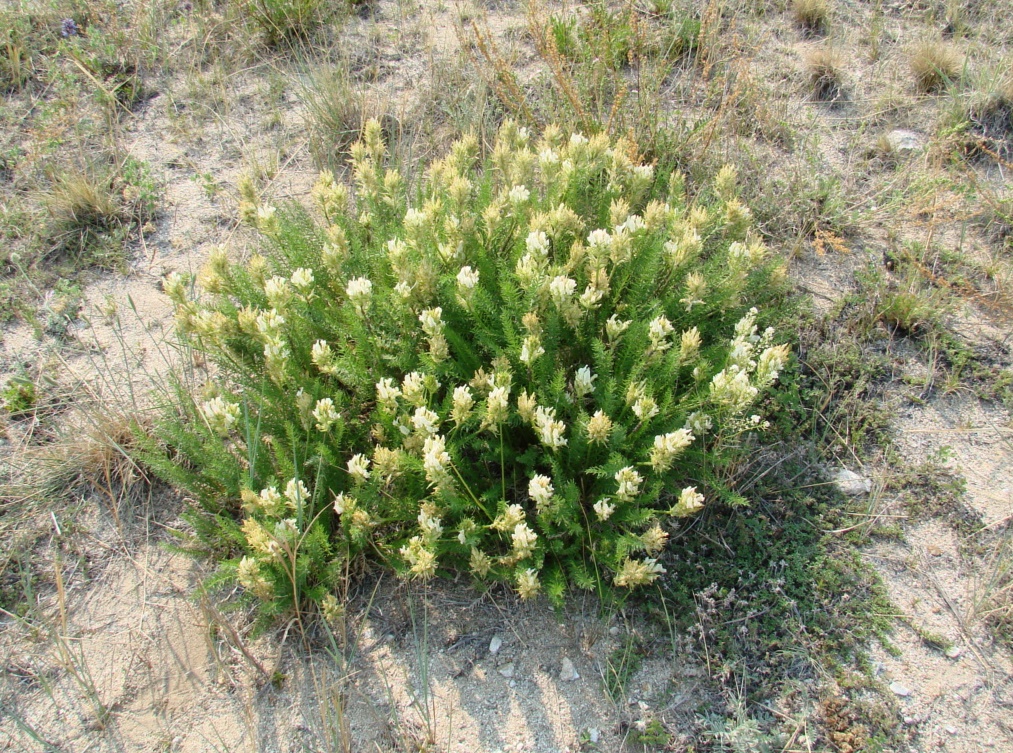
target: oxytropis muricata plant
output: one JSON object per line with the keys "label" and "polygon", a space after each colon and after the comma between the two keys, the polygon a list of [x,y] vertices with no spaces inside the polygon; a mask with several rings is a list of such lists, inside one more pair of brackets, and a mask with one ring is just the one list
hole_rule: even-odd
{"label": "oxytropis muricata plant", "polygon": [[380,127],[371,121],[352,151],[353,189],[323,173],[313,190],[317,218],[304,208],[263,206],[249,186],[240,210],[265,238],[262,251],[235,265],[217,251],[196,279],[199,294],[179,275],[166,280],[181,334],[213,364],[205,394],[194,397],[162,436],[188,463],[174,477],[196,492],[202,504],[198,526],[231,542],[235,577],[268,604],[297,608],[304,596],[324,602],[330,576],[359,552],[378,558],[407,577],[429,578],[445,567],[508,582],[525,598],[544,592],[557,601],[568,586],[630,588],[649,584],[665,572],[659,560],[671,532],[722,492],[745,436],[761,421],[754,408],[778,377],[789,351],[758,325],[784,274],[750,230],[750,213],[737,197],[735,170],[728,167],[689,201],[683,177],[641,162],[634,143],[546,130],[538,140],[508,121],[485,161],[474,138],[462,138],[410,191],[401,173],[388,165]]}

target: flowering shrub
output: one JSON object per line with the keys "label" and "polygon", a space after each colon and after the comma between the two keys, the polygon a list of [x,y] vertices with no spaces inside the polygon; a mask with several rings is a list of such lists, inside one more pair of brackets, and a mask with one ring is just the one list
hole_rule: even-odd
{"label": "flowering shrub", "polygon": [[559,600],[567,585],[634,587],[649,584],[665,571],[658,560],[673,526],[707,506],[707,494],[721,494],[742,436],[762,420],[751,409],[776,380],[789,352],[757,324],[784,275],[750,231],[750,211],[736,198],[735,171],[728,167],[690,204],[682,178],[640,163],[634,143],[546,130],[538,141],[508,121],[484,164],[475,139],[463,138],[410,193],[398,171],[387,166],[380,128],[374,121],[351,151],[355,195],[325,172],[312,190],[322,223],[303,209],[262,206],[248,189],[241,211],[266,236],[265,253],[234,265],[217,251],[195,281],[203,294],[196,299],[178,274],[166,280],[180,332],[215,364],[211,383],[162,434],[183,465],[163,464],[174,480],[196,492],[203,506],[196,525],[231,543],[238,582],[271,605],[286,607],[306,596],[323,601],[331,577],[356,552],[369,552],[408,577],[430,578],[442,567],[468,569],[476,578],[508,581],[525,599],[542,591]]}

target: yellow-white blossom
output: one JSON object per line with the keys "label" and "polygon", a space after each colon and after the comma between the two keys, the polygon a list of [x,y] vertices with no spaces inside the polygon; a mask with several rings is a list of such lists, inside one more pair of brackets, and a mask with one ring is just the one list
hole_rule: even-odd
{"label": "yellow-white blossom", "polygon": [[202,404],[201,409],[206,421],[211,429],[221,436],[226,436],[240,419],[240,408],[238,404],[229,402],[220,396],[216,396]]}
{"label": "yellow-white blossom", "polygon": [[599,521],[607,521],[615,511],[616,507],[607,496],[596,501],[593,507]]}
{"label": "yellow-white blossom", "polygon": [[520,360],[527,365],[531,365],[537,358],[545,353],[544,349],[541,345],[540,338],[535,335],[527,335],[522,341],[520,356]]}
{"label": "yellow-white blossom", "polygon": [[518,575],[517,584],[518,593],[523,600],[527,600],[532,598],[537,595],[541,587],[537,573],[533,568],[529,568]]}
{"label": "yellow-white blossom", "polygon": [[345,615],[345,607],[337,599],[333,594],[327,593],[321,601],[321,611],[325,621],[333,628],[339,627]]}
{"label": "yellow-white blossom", "polygon": [[673,432],[655,436],[653,446],[650,452],[650,463],[654,471],[660,473],[667,471],[671,466],[677,456],[691,444],[695,437],[689,430],[683,428]]}
{"label": "yellow-white blossom", "polygon": [[603,290],[597,288],[589,284],[578,300],[580,306],[584,309],[589,311],[594,310],[599,306],[605,294]]}
{"label": "yellow-white blossom", "polygon": [[520,185],[512,187],[507,194],[507,199],[515,208],[521,206],[527,202],[530,197],[530,191],[526,186]]}
{"label": "yellow-white blossom", "polygon": [[476,548],[472,547],[470,558],[469,567],[478,577],[483,578],[488,574],[493,564],[490,557]]}
{"label": "yellow-white blossom", "polygon": [[681,335],[679,356],[680,362],[685,363],[693,361],[698,355],[702,340],[698,328],[695,326],[690,329],[685,331]]}
{"label": "yellow-white blossom", "polygon": [[312,414],[316,422],[316,427],[319,432],[328,432],[332,425],[338,421],[340,417],[334,406],[332,398],[324,398],[317,401]]}
{"label": "yellow-white blossom", "polygon": [[274,308],[261,312],[257,315],[256,322],[257,329],[261,336],[265,340],[275,340],[280,338],[286,319]]}
{"label": "yellow-white blossom", "polygon": [[362,454],[354,454],[347,464],[347,469],[349,474],[356,483],[360,484],[368,480],[370,476],[369,467],[371,461]]}
{"label": "yellow-white blossom", "polygon": [[672,334],[674,330],[671,323],[668,318],[662,315],[655,318],[649,323],[648,334],[652,351],[661,352],[670,348],[671,344],[668,338]]}
{"label": "yellow-white blossom", "polygon": [[577,369],[574,379],[574,392],[578,398],[582,398],[594,390],[594,382],[597,378],[597,375],[593,374],[588,366],[584,365]]}
{"label": "yellow-white blossom", "polygon": [[643,481],[643,477],[631,466],[626,466],[618,471],[615,475],[614,478],[618,485],[616,497],[620,502],[631,502],[639,492],[640,486]]}
{"label": "yellow-white blossom", "polygon": [[587,426],[587,432],[589,441],[593,444],[605,444],[610,436],[613,429],[613,423],[609,416],[605,414],[602,410],[597,410],[593,416],[589,419]]}
{"label": "yellow-white blossom", "polygon": [[526,523],[522,522],[515,525],[512,535],[512,543],[514,554],[518,559],[523,559],[532,555],[537,541],[537,535]]}
{"label": "yellow-white blossom", "polygon": [[257,228],[266,235],[271,236],[277,235],[280,231],[280,224],[277,215],[276,207],[270,206],[260,206],[257,210],[256,220]]}
{"label": "yellow-white blossom", "polygon": [[163,291],[175,305],[180,306],[185,305],[188,301],[185,278],[178,272],[171,272],[162,282]]}
{"label": "yellow-white blossom", "polygon": [[547,259],[549,251],[549,239],[545,232],[539,230],[530,232],[526,239],[526,250],[538,258],[543,260]]}
{"label": "yellow-white blossom", "polygon": [[259,565],[255,559],[247,556],[242,558],[237,568],[237,579],[239,584],[261,599],[267,601],[274,597],[273,585],[262,575]]}
{"label": "yellow-white blossom", "polygon": [[653,558],[647,558],[641,561],[627,558],[614,578],[614,584],[618,587],[624,587],[631,588],[651,583],[667,571]]}
{"label": "yellow-white blossom", "polygon": [[362,314],[369,304],[372,293],[372,283],[368,278],[362,277],[358,277],[349,281],[345,290],[346,294],[359,313]]}
{"label": "yellow-white blossom", "polygon": [[475,402],[470,389],[467,385],[462,385],[455,388],[453,395],[453,404],[451,414],[451,418],[455,423],[460,424],[467,420],[470,415]]}
{"label": "yellow-white blossom", "polygon": [[718,404],[726,407],[733,413],[739,413],[751,404],[758,394],[758,389],[750,383],[748,374],[738,366],[732,365],[716,374],[711,380],[709,393],[711,400]]}
{"label": "yellow-white blossom", "polygon": [[517,401],[518,407],[518,413],[522,419],[527,422],[532,422],[534,418],[534,414],[537,407],[537,402],[535,394],[530,394],[524,389],[519,396]]}
{"label": "yellow-white blossom", "polygon": [[334,362],[334,354],[329,344],[325,341],[321,339],[316,341],[312,347],[311,352],[311,359],[314,365],[323,373],[333,373],[336,369]]}
{"label": "yellow-white blossom", "polygon": [[297,509],[310,498],[310,494],[308,490],[301,480],[296,479],[292,479],[286,484],[285,497],[292,510]]}
{"label": "yellow-white blossom", "polygon": [[697,411],[690,414],[687,418],[685,427],[695,435],[700,436],[706,433],[712,428],[713,424],[711,417],[705,413]]}
{"label": "yellow-white blossom", "polygon": [[412,424],[415,430],[420,434],[429,435],[435,434],[438,430],[440,421],[438,415],[424,406],[419,406],[415,411],[412,417]]}
{"label": "yellow-white blossom", "polygon": [[670,514],[679,517],[686,517],[694,514],[703,508],[705,499],[704,496],[696,491],[696,487],[687,487],[682,490],[678,503],[670,510]]}
{"label": "yellow-white blossom", "polygon": [[298,268],[292,272],[290,280],[291,284],[302,294],[306,294],[310,289],[314,282],[314,275],[311,269],[307,268]]}
{"label": "yellow-white blossom", "polygon": [[659,409],[654,398],[645,395],[637,398],[632,407],[634,413],[640,421],[648,421],[659,413]]}
{"label": "yellow-white blossom", "polygon": [[396,448],[392,449],[380,445],[375,448],[373,458],[373,473],[386,483],[400,474],[401,470],[402,455],[402,451]]}
{"label": "yellow-white blossom", "polygon": [[608,339],[613,342],[627,330],[632,323],[632,320],[620,320],[617,315],[613,314],[606,322],[606,334]]}
{"label": "yellow-white blossom", "polygon": [[576,281],[564,275],[555,276],[550,282],[549,287],[550,296],[557,306],[564,307],[569,301],[574,294],[576,289]]}
{"label": "yellow-white blossom", "polygon": [[404,377],[401,388],[402,394],[406,401],[413,405],[422,405],[425,401],[425,383],[423,375],[418,372],[411,372]]}
{"label": "yellow-white blossom", "polygon": [[655,555],[661,552],[664,548],[670,535],[657,524],[652,527],[641,535],[641,540],[647,553],[651,555]]}
{"label": "yellow-white blossom", "polygon": [[463,266],[456,277],[458,287],[463,290],[469,291],[473,289],[478,285],[479,279],[479,272],[470,266]]}
{"label": "yellow-white blossom", "polygon": [[787,361],[789,350],[787,345],[768,347],[762,352],[757,361],[755,380],[760,387],[764,387],[776,381],[780,371]]}
{"label": "yellow-white blossom", "polygon": [[388,412],[394,412],[397,407],[397,399],[402,395],[401,391],[396,384],[391,378],[384,377],[376,383],[377,399],[381,407]]}
{"label": "yellow-white blossom", "polygon": [[283,310],[291,299],[292,295],[292,291],[290,287],[289,280],[281,276],[276,275],[265,281],[264,290],[269,305],[274,309]]}
{"label": "yellow-white blossom", "polygon": [[517,263],[515,270],[515,274],[521,287],[528,291],[542,284],[544,274],[543,269],[543,264],[538,257],[531,253],[526,253]]}
{"label": "yellow-white blossom", "polygon": [[401,556],[410,566],[410,575],[425,580],[434,576],[436,567],[436,555],[430,550],[425,548],[425,543],[421,537],[417,536],[409,540],[408,544],[400,549]]}
{"label": "yellow-white blossom", "polygon": [[336,514],[341,515],[355,507],[356,501],[342,492],[335,495],[333,502],[333,508]]}
{"label": "yellow-white blossom", "polygon": [[541,512],[550,502],[554,493],[554,489],[550,478],[540,474],[536,474],[529,482],[528,492],[530,497],[535,501],[537,509]]}
{"label": "yellow-white blossom", "polygon": [[428,482],[438,488],[449,486],[452,482],[449,469],[451,462],[450,454],[446,452],[445,439],[437,433],[426,438],[423,448],[423,466]]}
{"label": "yellow-white blossom", "polygon": [[705,303],[703,298],[707,289],[707,284],[705,278],[697,272],[693,272],[686,276],[686,295],[679,301],[686,306],[687,311],[691,311],[694,306]]}
{"label": "yellow-white blossom", "polygon": [[550,449],[554,450],[567,445],[567,440],[564,436],[566,427],[564,422],[556,419],[555,409],[540,406],[535,409],[533,420],[534,427],[542,444]]}
{"label": "yellow-white blossom", "polygon": [[492,388],[486,400],[486,410],[482,426],[484,428],[493,428],[494,431],[498,431],[498,425],[507,419],[509,406],[509,388],[504,386]]}
{"label": "yellow-white blossom", "polygon": [[424,540],[427,544],[431,543],[439,539],[443,532],[442,521],[431,504],[422,504],[417,520]]}
{"label": "yellow-white blossom", "polygon": [[520,523],[524,521],[526,516],[523,508],[518,504],[513,504],[506,507],[503,513],[497,516],[494,521],[490,524],[491,528],[502,532],[511,531]]}

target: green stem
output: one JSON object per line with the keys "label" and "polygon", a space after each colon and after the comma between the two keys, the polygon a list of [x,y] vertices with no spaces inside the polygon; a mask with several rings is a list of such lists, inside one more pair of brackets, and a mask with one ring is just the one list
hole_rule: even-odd
{"label": "green stem", "polygon": [[506,500],[505,489],[505,472],[504,449],[504,442],[503,438],[502,423],[499,426],[500,452],[501,480],[501,497],[504,501]]}
{"label": "green stem", "polygon": [[494,516],[490,514],[488,510],[474,494],[459,472],[455,465],[451,462],[450,466],[454,472],[454,473],[467,493],[475,503],[486,515],[490,521],[494,520]]}

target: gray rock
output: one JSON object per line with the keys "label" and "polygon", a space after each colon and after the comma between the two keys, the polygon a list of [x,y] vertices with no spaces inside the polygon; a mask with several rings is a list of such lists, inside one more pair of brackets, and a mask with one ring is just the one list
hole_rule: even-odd
{"label": "gray rock", "polygon": [[923,135],[913,131],[902,129],[897,129],[888,133],[886,137],[887,142],[893,151],[899,153],[911,152],[920,149],[924,146],[925,140]]}
{"label": "gray rock", "polygon": [[834,484],[840,492],[848,496],[859,496],[870,492],[872,488],[872,484],[871,480],[845,468],[841,468],[835,475],[833,479]]}
{"label": "gray rock", "polygon": [[502,646],[503,642],[501,636],[497,634],[493,636],[490,642],[489,647],[489,653],[495,655],[499,651]]}
{"label": "gray rock", "polygon": [[580,678],[572,662],[568,657],[564,657],[561,663],[561,667],[559,675],[559,679],[566,682],[573,681]]}
{"label": "gray rock", "polygon": [[515,671],[515,666],[513,662],[509,662],[498,669],[499,673],[503,676],[507,678],[513,678]]}
{"label": "gray rock", "polygon": [[904,685],[895,681],[889,685],[890,690],[896,695],[902,697],[907,697],[911,695],[912,691]]}
{"label": "gray rock", "polygon": [[596,728],[588,728],[588,737],[589,741],[593,744],[597,744],[600,739],[600,731]]}
{"label": "gray rock", "polygon": [[954,645],[946,649],[945,654],[946,657],[952,659],[957,659],[961,656],[963,652],[963,648],[959,646]]}

